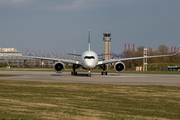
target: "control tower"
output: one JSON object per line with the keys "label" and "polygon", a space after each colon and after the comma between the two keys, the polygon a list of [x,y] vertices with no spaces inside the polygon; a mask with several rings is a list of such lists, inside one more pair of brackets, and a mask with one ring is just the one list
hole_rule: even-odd
{"label": "control tower", "polygon": [[110,47],[111,37],[111,33],[106,33],[108,32],[102,34],[104,35],[103,39],[104,43],[105,41],[105,48],[104,46],[105,49],[104,54],[108,54],[109,55],[105,55],[105,60],[109,60],[110,58]]}

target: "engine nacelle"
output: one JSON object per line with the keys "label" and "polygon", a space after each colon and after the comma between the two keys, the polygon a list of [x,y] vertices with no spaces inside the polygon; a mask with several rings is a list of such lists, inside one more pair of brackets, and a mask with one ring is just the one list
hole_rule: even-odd
{"label": "engine nacelle", "polygon": [[125,68],[125,64],[122,62],[117,62],[116,64],[115,62],[114,69],[117,73],[121,73],[124,72]]}
{"label": "engine nacelle", "polygon": [[58,73],[62,73],[64,71],[65,67],[63,63],[61,62],[56,62],[53,66],[55,72]]}

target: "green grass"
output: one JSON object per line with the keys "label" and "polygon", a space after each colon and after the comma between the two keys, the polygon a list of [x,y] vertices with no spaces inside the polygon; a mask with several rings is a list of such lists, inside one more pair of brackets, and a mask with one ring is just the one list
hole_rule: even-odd
{"label": "green grass", "polygon": [[180,68],[180,63],[151,63],[149,64],[148,65],[148,70],[155,71],[167,71],[168,66],[179,66]]}
{"label": "green grass", "polygon": [[95,120],[106,119],[108,120],[127,119],[131,120],[132,119],[142,120],[147,119],[180,119],[180,87],[151,86],[136,86],[114,85],[92,84],[68,83],[44,82],[36,82],[16,81],[0,80],[0,119],[16,119],[21,118],[21,120],[30,119],[35,119],[42,120],[46,119],[57,120],[61,119],[63,120],[76,119],[80,120],[85,119],[89,120],[93,119]]}

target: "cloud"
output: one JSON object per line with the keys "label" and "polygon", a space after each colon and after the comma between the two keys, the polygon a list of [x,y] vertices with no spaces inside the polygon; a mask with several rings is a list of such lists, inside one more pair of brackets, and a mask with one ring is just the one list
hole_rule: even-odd
{"label": "cloud", "polygon": [[76,10],[83,6],[84,2],[83,0],[76,0],[72,2],[65,5],[62,4],[60,5],[49,7],[48,8],[48,9],[58,11],[67,11]]}
{"label": "cloud", "polygon": [[69,0],[63,1],[59,0],[55,1],[45,0],[0,0],[0,6],[7,7],[31,7],[43,10],[54,11],[73,11],[84,10],[89,9],[98,8],[99,5],[102,5],[98,3],[103,3],[108,0],[98,0],[100,1],[92,0]]}
{"label": "cloud", "polygon": [[0,0],[0,6],[15,6],[24,4],[31,1],[32,0],[27,1],[29,0]]}
{"label": "cloud", "polygon": [[9,0],[13,3],[22,3],[28,0]]}
{"label": "cloud", "polygon": [[5,4],[9,4],[18,3],[22,3],[28,1],[26,0],[0,0],[0,3]]}

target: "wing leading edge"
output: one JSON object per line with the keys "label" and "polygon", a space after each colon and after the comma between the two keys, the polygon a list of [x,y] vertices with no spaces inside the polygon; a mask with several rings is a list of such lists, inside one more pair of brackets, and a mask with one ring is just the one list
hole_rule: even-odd
{"label": "wing leading edge", "polygon": [[133,60],[142,59],[146,58],[150,58],[163,57],[172,56],[177,54],[178,52],[178,50],[175,54],[165,55],[149,56],[143,57],[137,57],[129,58],[115,59],[103,61],[98,61],[98,65],[106,64],[118,62],[122,61]]}

